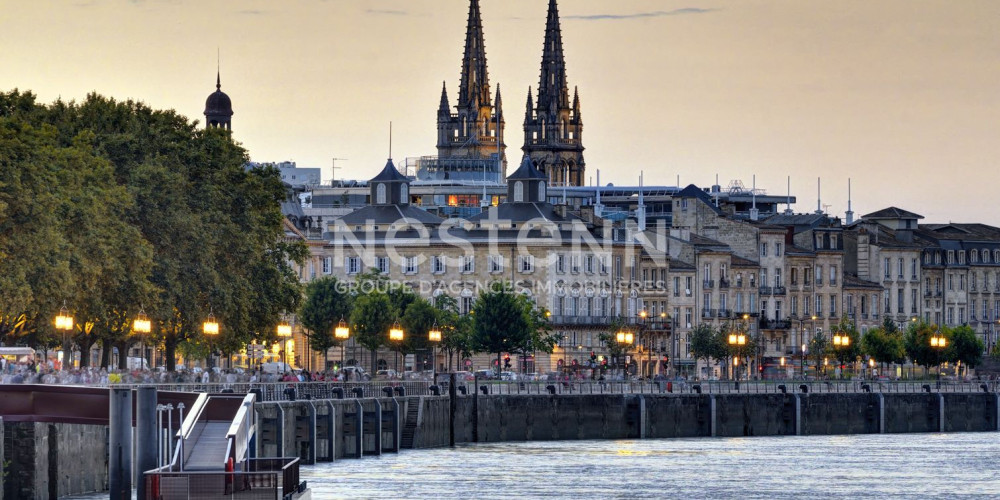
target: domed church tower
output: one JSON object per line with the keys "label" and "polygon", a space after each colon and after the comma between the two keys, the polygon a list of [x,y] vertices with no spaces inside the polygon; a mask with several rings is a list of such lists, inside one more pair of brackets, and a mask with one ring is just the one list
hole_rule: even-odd
{"label": "domed church tower", "polygon": [[227,94],[221,91],[221,81],[220,74],[217,72],[217,80],[216,91],[211,94],[207,99],[204,114],[206,118],[206,128],[223,128],[229,132],[231,129],[231,118],[233,114],[231,99]]}

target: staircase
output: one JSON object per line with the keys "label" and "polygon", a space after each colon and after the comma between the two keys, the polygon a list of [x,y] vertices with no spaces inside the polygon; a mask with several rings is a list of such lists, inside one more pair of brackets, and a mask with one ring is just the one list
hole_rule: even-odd
{"label": "staircase", "polygon": [[411,400],[407,402],[407,409],[405,423],[401,435],[401,443],[400,447],[403,449],[413,449],[415,429],[416,429],[420,404],[419,398],[415,401]]}

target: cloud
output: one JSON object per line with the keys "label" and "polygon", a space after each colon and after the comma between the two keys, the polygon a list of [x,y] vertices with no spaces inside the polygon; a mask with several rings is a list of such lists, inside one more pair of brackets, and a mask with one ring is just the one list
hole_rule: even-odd
{"label": "cloud", "polygon": [[400,10],[374,9],[373,9],[368,9],[365,11],[367,14],[382,15],[387,15],[404,16],[412,14],[408,11]]}
{"label": "cloud", "polygon": [[628,14],[606,14],[584,15],[576,15],[562,16],[563,19],[576,20],[596,21],[607,20],[624,20],[644,18],[650,18],[671,16],[693,14],[699,14],[711,12],[718,10],[713,8],[698,8],[691,7],[687,8],[683,8],[666,11],[660,11],[640,12]]}

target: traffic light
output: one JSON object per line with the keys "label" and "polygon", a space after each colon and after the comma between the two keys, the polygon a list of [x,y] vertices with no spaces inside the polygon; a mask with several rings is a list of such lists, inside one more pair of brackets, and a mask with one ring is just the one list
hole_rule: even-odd
{"label": "traffic light", "polygon": [[511,365],[510,356],[508,353],[504,358],[504,365],[505,369],[510,369]]}

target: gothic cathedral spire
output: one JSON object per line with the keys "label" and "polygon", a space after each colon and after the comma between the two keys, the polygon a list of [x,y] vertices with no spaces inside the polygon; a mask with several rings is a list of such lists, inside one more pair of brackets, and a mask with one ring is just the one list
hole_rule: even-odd
{"label": "gothic cathedral spire", "polygon": [[[479,0],[470,0],[466,36],[457,103],[454,113],[449,110],[446,86],[442,91],[441,104],[438,111],[438,138],[437,142],[439,169],[448,170],[452,166],[458,170],[450,174],[477,168],[470,163],[483,163],[483,168],[491,171],[493,179],[500,182],[505,176],[506,164],[503,140],[503,120],[499,116],[499,86],[497,91],[496,112],[490,90],[483,30]],[[498,152],[500,161],[496,161]]]}
{"label": "gothic cathedral spire", "polygon": [[532,107],[530,88],[524,126],[525,136],[523,150],[541,171],[549,177],[551,186],[565,185],[580,186],[584,184],[585,164],[583,156],[582,133],[583,124],[580,114],[578,93],[574,92],[574,100],[570,102],[557,1],[549,0],[537,100]]}

